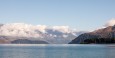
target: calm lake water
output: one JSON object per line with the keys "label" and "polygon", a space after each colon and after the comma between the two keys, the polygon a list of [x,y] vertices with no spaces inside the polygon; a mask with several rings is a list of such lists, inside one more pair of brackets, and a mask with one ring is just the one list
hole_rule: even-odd
{"label": "calm lake water", "polygon": [[0,45],[0,58],[115,58],[115,45],[77,45],[79,44],[73,45],[58,45],[60,44],[56,45],[25,45],[27,44],[23,45],[19,45],[13,44],[14,45],[10,44],[9,45],[7,44],[3,45]]}

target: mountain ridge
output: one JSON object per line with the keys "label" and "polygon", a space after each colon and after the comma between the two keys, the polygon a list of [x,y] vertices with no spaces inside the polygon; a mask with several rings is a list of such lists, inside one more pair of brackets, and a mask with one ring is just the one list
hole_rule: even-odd
{"label": "mountain ridge", "polygon": [[86,33],[80,35],[69,43],[70,44],[79,44],[83,42],[87,39],[92,39],[96,38],[99,39],[104,38],[106,41],[107,37],[108,39],[112,38],[111,39],[113,38],[114,40],[115,36],[115,25],[113,26],[109,26],[105,28],[99,29],[92,32]]}

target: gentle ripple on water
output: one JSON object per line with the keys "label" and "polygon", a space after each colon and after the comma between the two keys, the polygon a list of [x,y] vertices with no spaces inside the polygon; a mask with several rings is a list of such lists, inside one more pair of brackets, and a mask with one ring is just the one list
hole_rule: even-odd
{"label": "gentle ripple on water", "polygon": [[79,45],[75,44],[77,45],[0,45],[0,58],[115,58],[115,45]]}

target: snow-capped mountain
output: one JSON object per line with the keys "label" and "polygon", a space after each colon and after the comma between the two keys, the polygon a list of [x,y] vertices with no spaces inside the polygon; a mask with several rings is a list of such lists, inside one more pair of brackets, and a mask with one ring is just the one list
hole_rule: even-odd
{"label": "snow-capped mountain", "polygon": [[[58,44],[65,44],[69,42],[75,38],[79,35],[85,32],[80,32],[79,30],[79,32],[70,28],[69,26],[53,26],[39,25],[34,25],[22,23],[13,23],[9,24],[0,24],[0,36],[7,36],[7,39],[12,41],[20,38],[19,37],[21,38],[19,39],[24,39],[22,37],[26,38],[25,37],[27,38],[25,39],[36,40],[41,40],[49,42],[47,43]],[[11,37],[16,37],[14,38],[9,38]]]}

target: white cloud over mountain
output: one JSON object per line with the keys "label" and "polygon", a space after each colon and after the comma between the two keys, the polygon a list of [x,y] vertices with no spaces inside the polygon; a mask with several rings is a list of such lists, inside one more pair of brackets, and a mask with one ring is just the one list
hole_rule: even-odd
{"label": "white cloud over mountain", "polygon": [[31,37],[40,37],[40,34],[48,33],[47,29],[48,30],[52,30],[52,32],[57,32],[55,31],[62,33],[66,33],[77,32],[75,31],[70,31],[69,27],[67,26],[55,26],[51,27],[44,25],[37,25],[35,26],[30,24],[18,23],[14,23],[10,24],[3,24],[5,25],[1,26],[0,31],[0,35],[13,36],[18,36]]}
{"label": "white cloud over mountain", "polygon": [[107,28],[107,26],[111,26],[115,25],[115,19],[113,17],[112,19],[108,21],[105,25]]}
{"label": "white cloud over mountain", "polygon": [[[72,40],[74,39],[79,35],[86,32],[82,31],[78,31],[75,29],[73,29],[68,26],[54,26],[40,25],[34,25],[22,23],[11,23],[9,24],[0,24],[0,39],[6,39],[6,38],[11,41],[13,40],[20,39],[27,39],[31,40],[29,39],[34,40],[41,40],[45,41],[49,43],[56,44],[64,44],[68,43]],[[106,27],[115,25],[115,19],[112,19],[108,21],[104,26],[105,26],[104,28]],[[5,38],[4,36],[9,36]]]}
{"label": "white cloud over mountain", "polygon": [[[77,36],[83,33],[86,33],[83,31],[78,31],[75,29],[73,29],[68,26],[54,26],[40,25],[34,25],[22,23],[12,23],[8,24],[1,24],[0,27],[0,36],[9,36],[17,38],[19,37],[24,37],[25,38],[26,36],[26,39],[39,40],[47,41],[47,42],[56,44],[60,43],[60,44],[64,43],[65,44],[76,38]],[[115,25],[115,19],[114,18],[110,20],[103,26],[108,27],[106,26],[111,26]],[[20,39],[22,38],[18,38]]]}
{"label": "white cloud over mountain", "polygon": [[72,40],[79,35],[83,33],[84,32],[77,32],[77,31],[72,29],[68,26],[53,26],[39,25],[34,25],[22,23],[12,23],[10,24],[4,24],[0,26],[0,35],[3,36],[10,36],[21,37],[25,37],[30,38],[28,37],[37,38],[39,40],[40,39],[41,40],[45,40],[51,43],[67,43]]}

